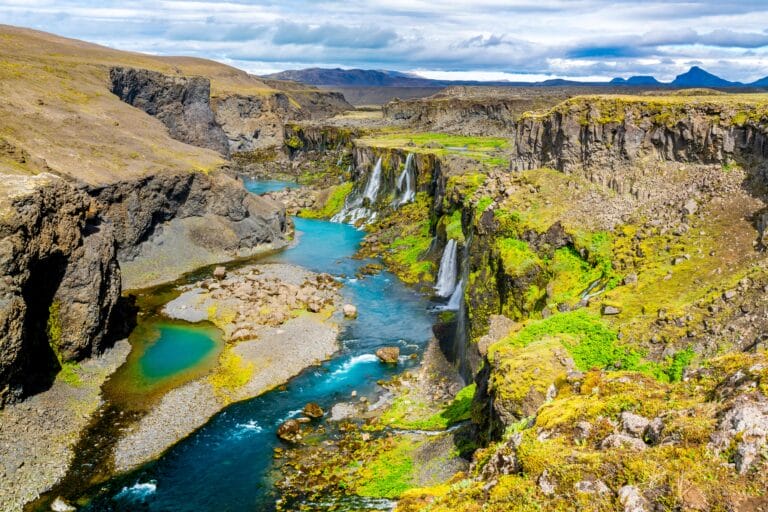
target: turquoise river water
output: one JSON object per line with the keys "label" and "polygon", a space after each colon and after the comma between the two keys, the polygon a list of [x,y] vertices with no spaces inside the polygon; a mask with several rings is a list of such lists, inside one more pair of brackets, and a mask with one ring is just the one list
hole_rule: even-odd
{"label": "turquoise river water", "polygon": [[[180,442],[160,458],[127,475],[119,476],[87,492],[87,511],[260,511],[273,509],[277,498],[270,480],[274,448],[282,446],[275,434],[277,427],[287,419],[298,416],[307,402],[317,402],[327,411],[336,403],[349,400],[353,389],[358,395],[374,398],[380,390],[376,383],[419,363],[409,355],[420,355],[431,336],[431,328],[434,321],[433,304],[387,272],[359,279],[354,274],[366,261],[353,259],[364,234],[350,225],[296,218],[297,236],[294,246],[265,260],[295,264],[314,271],[331,273],[343,283],[341,291],[345,301],[357,305],[360,312],[358,319],[344,323],[340,337],[341,349],[331,360],[306,370],[283,387],[258,397],[229,406],[192,435]],[[190,338],[188,326],[181,332],[172,326],[165,326],[159,340],[145,349],[140,364],[145,365],[144,374],[166,375],[192,364],[211,350],[214,342],[203,332]],[[373,354],[377,348],[386,345],[399,345],[403,362],[395,368],[380,364]],[[188,355],[181,358],[177,355],[180,343],[189,347]],[[248,182],[247,186],[254,192],[263,192],[262,184]]]}

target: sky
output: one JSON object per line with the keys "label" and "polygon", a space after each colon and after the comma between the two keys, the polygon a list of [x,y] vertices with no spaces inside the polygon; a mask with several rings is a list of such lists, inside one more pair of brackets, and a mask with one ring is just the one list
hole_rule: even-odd
{"label": "sky", "polygon": [[440,79],[538,80],[556,77],[584,80],[598,80],[649,74],[669,81],[695,64],[727,79],[748,82],[768,75],[768,0],[358,0],[333,1],[329,0],[133,0],[127,3],[109,0],[0,0],[0,23],[24,26],[122,49],[165,55],[191,55],[219,60],[257,74],[310,67],[332,67],[398,70]]}

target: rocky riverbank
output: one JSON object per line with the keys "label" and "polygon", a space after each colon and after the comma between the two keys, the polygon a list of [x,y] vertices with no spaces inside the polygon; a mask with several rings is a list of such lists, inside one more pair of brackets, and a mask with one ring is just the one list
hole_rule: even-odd
{"label": "rocky riverbank", "polygon": [[64,476],[74,455],[73,448],[95,412],[101,404],[101,385],[125,360],[130,350],[130,346],[127,341],[121,341],[100,356],[76,365],[68,365],[59,375],[51,388],[20,403],[10,405],[0,411],[0,450],[2,454],[0,469],[0,509],[6,512],[22,510],[24,504],[37,498],[39,494],[49,489]]}
{"label": "rocky riverbank", "polygon": [[337,350],[338,326],[332,317],[342,304],[337,293],[338,283],[328,275],[316,274],[295,266],[280,264],[269,264],[245,267],[225,274],[223,269],[217,269],[216,276],[185,287],[181,295],[162,309],[168,317],[194,322],[205,320],[211,321],[223,331],[226,343],[217,365],[210,374],[168,392],[117,443],[114,457],[116,470],[125,471],[157,456],[181,439],[190,434],[228,404],[256,396],[283,383],[304,369],[326,359]]}

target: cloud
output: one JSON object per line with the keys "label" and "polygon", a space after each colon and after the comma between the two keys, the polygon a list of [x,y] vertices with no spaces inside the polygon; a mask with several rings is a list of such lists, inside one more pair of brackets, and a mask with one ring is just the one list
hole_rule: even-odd
{"label": "cloud", "polygon": [[272,42],[278,45],[294,44],[299,45],[321,45],[333,48],[354,48],[377,49],[384,48],[397,39],[397,33],[390,29],[383,29],[373,26],[351,26],[327,23],[317,26],[312,26],[305,24],[286,22],[278,26],[273,38]]}
{"label": "cloud", "polygon": [[130,3],[113,0],[0,0],[0,22],[30,27],[125,49],[163,54],[186,54],[237,63],[250,71],[273,70],[277,66],[303,67],[328,66],[444,71],[604,77],[652,74],[671,80],[693,62],[732,80],[749,81],[768,74],[768,11],[763,0],[648,0],[641,2],[621,0],[444,0],[438,4],[431,0],[359,0],[355,2],[331,0],[134,0]]}

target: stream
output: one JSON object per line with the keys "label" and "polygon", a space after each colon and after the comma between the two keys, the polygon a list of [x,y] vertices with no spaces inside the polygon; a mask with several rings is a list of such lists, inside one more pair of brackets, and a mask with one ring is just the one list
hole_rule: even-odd
{"label": "stream", "polygon": [[[343,285],[340,291],[344,301],[356,305],[360,313],[358,319],[343,322],[340,337],[341,350],[330,360],[307,369],[284,386],[252,399],[233,404],[214,416],[208,423],[155,460],[128,474],[117,476],[83,493],[77,501],[90,511],[210,511],[273,510],[277,497],[270,480],[273,476],[273,450],[283,445],[275,433],[279,425],[287,419],[298,416],[306,403],[317,402],[327,411],[336,403],[351,400],[352,391],[375,402],[380,389],[376,381],[387,379],[419,363],[419,357],[431,336],[431,328],[434,322],[433,303],[406,286],[393,275],[385,271],[362,278],[355,277],[359,268],[371,261],[352,259],[365,233],[347,224],[295,218],[296,242],[288,249],[258,261],[290,263],[318,272],[326,272],[337,277]],[[382,365],[374,354],[378,347],[397,344],[401,350],[401,363],[395,367]],[[194,358],[202,358],[207,345],[204,341],[195,337]],[[167,353],[168,347],[153,345],[145,349],[145,356]],[[251,191],[260,192],[268,185],[252,182],[246,184]],[[165,335],[179,333],[173,327],[162,326]],[[162,374],[171,370],[161,366],[152,370]],[[273,182],[267,186],[273,190],[277,185]]]}

